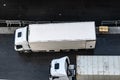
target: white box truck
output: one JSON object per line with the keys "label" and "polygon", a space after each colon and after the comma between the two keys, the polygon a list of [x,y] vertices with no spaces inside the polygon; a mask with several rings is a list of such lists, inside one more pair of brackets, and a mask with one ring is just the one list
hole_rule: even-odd
{"label": "white box truck", "polygon": [[50,50],[58,51],[68,49],[95,49],[96,39],[95,22],[73,22],[71,23],[57,23],[41,24],[31,24],[28,26],[21,28],[17,29],[15,32],[15,44],[14,46],[16,51],[22,52],[26,52],[33,51],[31,52],[48,51],[52,51]]}
{"label": "white box truck", "polygon": [[76,57],[76,61],[75,65],[71,65],[70,62],[69,58],[66,56],[58,59],[54,59],[51,61],[50,72],[49,80],[120,80],[120,56],[78,56]]}

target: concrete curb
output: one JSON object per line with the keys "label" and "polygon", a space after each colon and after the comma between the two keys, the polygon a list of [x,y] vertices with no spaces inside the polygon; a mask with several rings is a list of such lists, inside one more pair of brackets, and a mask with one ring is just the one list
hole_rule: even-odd
{"label": "concrete curb", "polygon": [[[20,27],[0,27],[0,34],[14,34],[15,30],[19,28],[22,28]],[[120,34],[120,26],[116,27],[109,27],[109,32],[105,34]],[[96,27],[96,34],[100,34],[98,30],[98,27]]]}
{"label": "concrete curb", "polygon": [[14,31],[19,28],[21,27],[0,27],[0,34],[14,34]]}

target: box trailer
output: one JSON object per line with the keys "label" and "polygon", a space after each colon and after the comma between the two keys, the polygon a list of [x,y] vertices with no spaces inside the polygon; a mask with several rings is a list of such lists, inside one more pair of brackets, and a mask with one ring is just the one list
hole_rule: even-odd
{"label": "box trailer", "polygon": [[76,61],[75,65],[71,65],[70,62],[69,58],[66,56],[58,59],[53,59],[51,62],[50,71],[50,75],[49,80],[119,80],[120,78],[120,56],[78,56],[76,57]]}
{"label": "box trailer", "polygon": [[28,52],[31,51],[35,52],[44,51],[56,51],[72,49],[95,49],[96,39],[95,22],[73,22],[71,23],[56,23],[40,24],[31,24],[28,26],[21,28],[17,29],[15,33],[15,44],[14,46],[16,51]]}

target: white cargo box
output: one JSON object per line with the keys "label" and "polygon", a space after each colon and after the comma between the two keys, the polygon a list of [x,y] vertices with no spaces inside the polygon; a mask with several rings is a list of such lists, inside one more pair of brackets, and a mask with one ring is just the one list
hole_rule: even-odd
{"label": "white cargo box", "polygon": [[29,35],[28,39],[30,47],[32,51],[45,50],[49,50],[47,51],[52,50],[59,51],[61,49],[86,49],[84,48],[88,49],[92,49],[95,48],[96,38],[95,27],[95,23],[93,22],[76,22],[72,23],[59,23],[43,24],[33,24],[29,25]]}
{"label": "white cargo box", "polygon": [[77,65],[76,74],[76,79],[79,80],[120,80],[120,56],[77,56],[76,65]]}

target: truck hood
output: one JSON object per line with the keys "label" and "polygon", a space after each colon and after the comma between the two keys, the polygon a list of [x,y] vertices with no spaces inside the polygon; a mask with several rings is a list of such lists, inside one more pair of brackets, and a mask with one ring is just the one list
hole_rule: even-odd
{"label": "truck hood", "polygon": [[[65,57],[59,58],[61,59],[56,59],[52,60],[51,64],[50,73],[52,76],[67,76],[65,62],[66,64],[66,59],[68,59],[68,64],[70,64],[69,59],[66,55]],[[58,63],[59,65],[59,69],[55,69],[55,64]]]}
{"label": "truck hood", "polygon": [[26,33],[27,27],[23,27],[25,28],[20,28],[15,31],[15,45],[19,45],[26,41]]}

